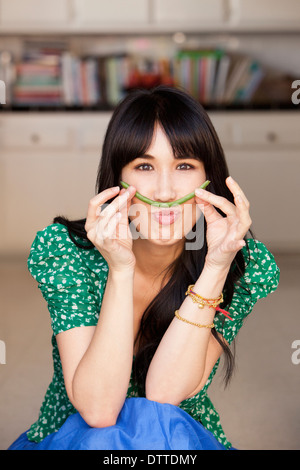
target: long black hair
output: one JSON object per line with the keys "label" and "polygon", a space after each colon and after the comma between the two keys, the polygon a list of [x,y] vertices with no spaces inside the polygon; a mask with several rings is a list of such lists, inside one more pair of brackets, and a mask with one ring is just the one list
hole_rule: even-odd
{"label": "long black hair", "polygon": [[[109,123],[104,141],[96,182],[96,194],[108,188],[119,185],[122,168],[134,159],[145,154],[151,143],[155,126],[158,122],[164,130],[172,147],[175,156],[193,155],[203,162],[207,178],[211,182],[208,190],[233,202],[233,196],[225,184],[225,180],[229,173],[223,150],[215,130],[204,108],[186,93],[178,89],[160,85],[152,90],[136,90],[127,95],[116,108]],[[196,282],[202,271],[207,253],[206,232],[206,225],[204,220],[204,243],[200,250],[183,250],[168,268],[165,274],[170,279],[144,311],[137,339],[138,349],[134,363],[134,377],[142,393],[144,393],[145,379],[149,365],[157,347],[174,316],[174,312],[184,300],[187,286]],[[221,307],[226,308],[232,300],[235,282],[242,276],[245,270],[245,260],[240,250],[236,255],[226,280],[224,288],[224,301]],[[56,217],[53,223],[61,223],[66,226],[73,241],[78,244],[72,234],[76,235],[88,241],[84,227],[86,219],[71,221],[64,217]],[[213,328],[212,333],[224,350],[225,362],[225,383],[227,384],[232,374],[234,366],[234,353]],[[88,246],[84,242],[83,249],[93,248],[92,243]],[[225,215],[219,209],[220,215]]]}

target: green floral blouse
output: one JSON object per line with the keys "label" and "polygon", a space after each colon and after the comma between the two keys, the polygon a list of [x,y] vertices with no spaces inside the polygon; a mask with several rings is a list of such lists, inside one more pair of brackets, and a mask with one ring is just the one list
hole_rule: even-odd
{"label": "green floral blouse", "polygon": [[[96,248],[88,250],[77,247],[70,238],[66,227],[60,224],[53,224],[38,232],[32,245],[28,261],[28,269],[36,281],[48,305],[53,333],[52,338],[54,371],[52,380],[46,392],[37,421],[30,428],[27,434],[29,440],[39,442],[51,433],[57,431],[68,417],[77,411],[70,402],[65,389],[61,363],[55,336],[61,332],[76,327],[93,325],[97,323],[108,274],[108,264]],[[245,246],[242,250],[247,265],[245,273],[236,285],[231,305],[227,308],[233,321],[226,318],[221,314],[217,313],[214,321],[216,329],[230,343],[234,340],[247,315],[251,312],[256,301],[266,296],[277,288],[279,280],[279,270],[272,255],[261,241],[247,239],[249,253]],[[206,384],[198,394],[183,401],[179,406],[206,427],[227,449],[232,445],[227,439],[221,425],[219,416],[207,394],[207,390],[212,381],[219,364],[219,359],[214,367]],[[131,377],[127,397],[138,396],[137,388]]]}

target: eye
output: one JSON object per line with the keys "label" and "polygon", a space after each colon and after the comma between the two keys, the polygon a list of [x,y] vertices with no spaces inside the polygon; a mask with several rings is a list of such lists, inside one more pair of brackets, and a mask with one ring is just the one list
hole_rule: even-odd
{"label": "eye", "polygon": [[[152,169],[153,168],[152,165],[151,165],[147,163],[143,163],[135,167],[136,170],[144,171],[148,171]],[[177,168],[185,170],[194,169],[195,167],[187,163],[183,163],[179,165],[178,166]]]}
{"label": "eye", "polygon": [[152,166],[147,163],[142,163],[144,164],[141,164],[134,168],[138,170],[145,171],[149,170],[146,168],[146,170],[143,168],[146,167],[150,167]]}
{"label": "eye", "polygon": [[190,168],[183,168],[186,169],[193,169],[195,168],[191,165],[187,163],[183,163],[178,166],[180,167],[185,166]]}

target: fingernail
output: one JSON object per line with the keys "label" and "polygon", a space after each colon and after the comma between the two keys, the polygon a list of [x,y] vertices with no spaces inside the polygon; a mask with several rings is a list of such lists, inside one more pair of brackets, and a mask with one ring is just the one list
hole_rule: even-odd
{"label": "fingernail", "polygon": [[206,191],[204,189],[200,188],[196,188],[195,190],[195,194],[198,195],[202,195],[206,193]]}
{"label": "fingernail", "polygon": [[230,176],[229,175],[228,180],[230,183],[234,182],[233,178]]}
{"label": "fingernail", "polygon": [[130,186],[128,189],[129,192],[131,193],[135,193],[136,192],[136,188],[134,186]]}

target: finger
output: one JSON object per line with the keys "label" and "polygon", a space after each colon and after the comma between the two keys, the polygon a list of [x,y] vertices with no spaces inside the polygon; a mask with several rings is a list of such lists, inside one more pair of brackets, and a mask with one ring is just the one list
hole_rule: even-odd
{"label": "finger", "polygon": [[207,223],[212,223],[216,220],[222,218],[222,217],[214,207],[210,204],[195,196],[195,200],[196,202],[200,207],[201,212],[203,212],[205,218]]}
{"label": "finger", "polygon": [[[121,213],[120,217],[119,222],[116,229],[116,235],[118,239],[122,239],[127,240],[128,238],[132,238],[129,226],[129,219],[128,221],[130,206],[131,208],[132,199],[130,196],[127,201],[127,204],[125,204],[119,209],[120,215]],[[127,191],[123,187],[120,193],[124,194]],[[135,190],[133,190],[133,195],[135,194]]]}
{"label": "finger", "polygon": [[234,197],[235,205],[237,201],[237,197],[240,196],[243,200],[245,202],[245,206],[249,209],[250,208],[250,204],[244,193],[236,181],[230,176],[231,177],[226,178],[226,184],[229,189],[232,193]]}
{"label": "finger", "polygon": [[239,239],[244,237],[249,229],[252,223],[248,208],[245,201],[244,200],[241,196],[237,196],[237,203],[236,201],[237,207],[237,216],[239,221],[238,224],[237,228],[236,239]]}
{"label": "finger", "polygon": [[106,202],[116,196],[120,190],[120,188],[118,187],[110,187],[112,188],[107,188],[107,189],[98,194],[90,200],[87,213],[86,222],[87,225],[94,223],[97,220],[98,216],[97,211],[98,207],[100,207]]}
{"label": "finger", "polygon": [[117,212],[114,216],[111,217],[108,224],[104,227],[99,223],[97,225],[96,231],[98,240],[103,242],[109,240],[118,238],[117,237],[117,226],[119,222],[121,217],[121,213]]}
{"label": "finger", "polygon": [[136,191],[135,187],[130,186],[129,188],[125,190],[125,192],[117,197],[108,205],[103,209],[99,215],[99,216],[104,222],[105,225],[109,220],[117,211],[121,211],[128,207],[128,203],[133,197]]}
{"label": "finger", "polygon": [[[127,206],[125,205],[121,206],[119,210],[121,214],[121,219],[124,223],[124,217],[127,217],[127,214],[131,203],[131,199],[128,199],[127,202]],[[126,189],[124,188],[122,188],[119,194],[119,196],[123,195],[125,193]],[[127,207],[127,211],[126,209]]]}
{"label": "finger", "polygon": [[120,217],[119,222],[117,228],[117,237],[120,239],[127,239],[129,236],[130,229],[129,228],[129,223],[128,218],[129,214],[129,210],[131,203],[131,199],[128,199],[127,204],[126,204],[121,208],[120,209],[119,214],[120,212]]}
{"label": "finger", "polygon": [[195,195],[205,202],[210,204],[218,208],[225,214],[228,216],[234,216],[236,212],[235,206],[229,201],[224,197],[220,196],[218,196],[206,190],[199,188],[198,187],[195,191]]}
{"label": "finger", "polygon": [[228,244],[228,248],[229,252],[236,252],[238,251],[246,245],[245,241],[240,239],[238,240],[231,240]]}

